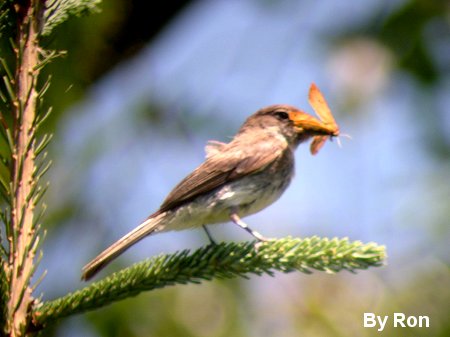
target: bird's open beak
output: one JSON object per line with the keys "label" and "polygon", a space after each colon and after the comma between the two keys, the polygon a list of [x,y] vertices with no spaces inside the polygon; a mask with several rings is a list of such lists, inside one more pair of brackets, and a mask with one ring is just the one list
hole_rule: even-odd
{"label": "bird's open beak", "polygon": [[314,155],[318,153],[328,139],[339,136],[339,126],[335,123],[334,118],[331,118],[330,121],[324,120],[320,120],[310,115],[300,111],[294,111],[289,113],[289,117],[293,122],[297,132],[300,134],[302,133],[306,134],[306,139],[308,136],[313,137],[313,141],[311,142],[310,149],[311,153]]}
{"label": "bird's open beak", "polygon": [[298,132],[309,132],[315,135],[321,135],[334,137],[339,135],[339,129],[337,125],[333,123],[329,124],[325,123],[318,119],[306,113],[299,111],[293,111],[289,113],[289,118],[293,121],[294,125]]}

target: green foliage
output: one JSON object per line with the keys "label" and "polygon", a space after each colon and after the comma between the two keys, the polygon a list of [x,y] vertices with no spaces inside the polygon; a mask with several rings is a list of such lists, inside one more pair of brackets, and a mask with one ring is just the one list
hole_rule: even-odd
{"label": "green foliage", "polygon": [[397,56],[399,63],[399,67],[406,70],[415,76],[419,80],[426,83],[431,83],[437,80],[438,74],[437,66],[434,62],[427,44],[427,37],[426,30],[430,29],[429,24],[432,20],[438,21],[441,17],[445,21],[445,14],[448,3],[442,0],[430,1],[415,0],[407,2],[387,19],[379,33],[380,40],[386,44]]}
{"label": "green foliage", "polygon": [[261,243],[252,242],[232,243],[222,243],[201,248],[193,252],[186,250],[170,255],[162,255],[134,265],[80,290],[55,300],[38,304],[34,310],[34,322],[37,327],[42,327],[60,318],[90,310],[96,309],[116,301],[147,291],[177,284],[198,283],[216,278],[221,279],[228,279],[238,277],[246,278],[251,274],[261,275],[266,274],[273,275],[275,271],[285,272],[300,271],[308,274],[312,273],[312,269],[334,273],[343,270],[353,271],[370,267],[382,265],[385,258],[385,248],[372,243],[364,244],[358,241],[350,242],[347,238],[341,239],[331,239],[314,237],[303,239],[287,238]]}
{"label": "green foliage", "polygon": [[46,8],[44,14],[45,23],[43,27],[42,33],[45,37],[45,35],[49,35],[54,28],[58,25],[65,21],[71,16],[78,16],[98,11],[98,6],[102,0],[54,0],[46,2]]}
{"label": "green foliage", "polygon": [[10,6],[11,1],[5,0],[4,1],[0,3],[0,39],[2,38],[7,26],[11,25],[11,21],[9,18],[10,10],[9,6]]}
{"label": "green foliage", "polygon": [[[7,317],[7,303],[8,299],[7,295],[9,292],[9,288],[7,279],[6,274],[4,268],[1,268],[0,273],[0,335],[6,325]],[[2,262],[0,259],[0,263]]]}

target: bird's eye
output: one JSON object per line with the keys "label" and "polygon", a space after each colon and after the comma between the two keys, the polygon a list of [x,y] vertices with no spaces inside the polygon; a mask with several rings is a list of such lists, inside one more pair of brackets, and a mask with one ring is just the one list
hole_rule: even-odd
{"label": "bird's eye", "polygon": [[275,114],[279,119],[284,120],[289,118],[289,116],[287,112],[283,111],[276,111]]}

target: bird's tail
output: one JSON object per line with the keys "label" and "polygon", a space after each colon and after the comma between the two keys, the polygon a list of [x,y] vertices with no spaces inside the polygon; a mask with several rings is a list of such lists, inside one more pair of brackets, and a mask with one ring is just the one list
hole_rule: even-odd
{"label": "bird's tail", "polygon": [[162,219],[165,215],[165,213],[161,213],[153,215],[148,218],[141,224],[133,230],[121,238],[102,252],[90,262],[83,267],[81,279],[86,281],[90,279],[94,276],[109,263],[114,259],[121,254],[131,246],[145,237],[156,231]]}

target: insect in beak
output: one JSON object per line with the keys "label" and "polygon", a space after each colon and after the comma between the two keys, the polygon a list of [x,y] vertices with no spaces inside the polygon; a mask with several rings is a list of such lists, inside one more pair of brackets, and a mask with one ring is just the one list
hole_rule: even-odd
{"label": "insect in beak", "polygon": [[351,138],[348,134],[340,134],[339,126],[338,126],[326,101],[323,95],[317,86],[313,83],[310,88],[309,95],[309,102],[311,106],[320,119],[323,128],[327,129],[330,135],[320,135],[314,136],[310,148],[310,150],[313,155],[317,154],[322,147],[329,138],[332,141],[336,137],[338,146],[341,147],[340,136],[344,137]]}

